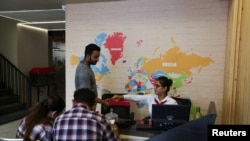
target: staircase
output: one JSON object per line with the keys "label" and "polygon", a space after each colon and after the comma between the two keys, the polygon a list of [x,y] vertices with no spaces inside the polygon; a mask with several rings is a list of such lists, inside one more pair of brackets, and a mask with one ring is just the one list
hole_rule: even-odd
{"label": "staircase", "polygon": [[22,73],[22,72],[3,56],[0,53],[0,125],[13,121],[18,120],[24,117],[27,111],[31,104],[30,101],[30,82],[29,78]]}
{"label": "staircase", "polygon": [[21,102],[19,96],[13,94],[11,89],[4,88],[4,86],[3,82],[1,82],[0,87],[0,125],[3,124],[20,119],[24,117],[27,111],[26,104]]}

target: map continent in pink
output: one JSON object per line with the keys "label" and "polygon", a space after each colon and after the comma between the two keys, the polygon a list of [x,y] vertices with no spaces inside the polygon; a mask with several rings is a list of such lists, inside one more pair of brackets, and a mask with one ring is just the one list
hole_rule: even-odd
{"label": "map continent in pink", "polygon": [[113,35],[109,35],[106,40],[106,44],[105,42],[104,47],[108,49],[111,56],[111,61],[112,65],[115,65],[116,61],[122,57],[124,48],[124,42],[126,38],[126,37],[123,33],[119,32],[115,32]]}

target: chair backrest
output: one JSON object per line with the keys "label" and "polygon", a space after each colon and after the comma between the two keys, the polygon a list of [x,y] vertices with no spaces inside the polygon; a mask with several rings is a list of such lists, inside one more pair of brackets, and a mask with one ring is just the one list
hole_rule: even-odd
{"label": "chair backrest", "polygon": [[192,103],[190,99],[186,98],[172,97],[172,98],[176,100],[179,105],[190,105],[190,107]]}
{"label": "chair backrest", "polygon": [[207,114],[212,114],[217,115],[217,113],[215,103],[214,101],[210,101],[208,109]]}

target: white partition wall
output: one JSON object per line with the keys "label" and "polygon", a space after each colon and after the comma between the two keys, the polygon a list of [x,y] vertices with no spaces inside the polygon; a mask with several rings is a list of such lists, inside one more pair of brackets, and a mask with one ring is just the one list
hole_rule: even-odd
{"label": "white partition wall", "polygon": [[[170,94],[174,96],[186,97],[190,98],[195,106],[200,106],[202,113],[206,114],[206,110],[210,101],[215,101],[218,114],[217,123],[221,122],[225,54],[226,42],[226,35],[228,4],[228,0],[128,0],[124,1],[117,1],[75,4],[70,4],[66,5],[66,44],[65,48],[66,52],[66,95],[67,109],[71,108],[71,101],[73,97],[75,69],[77,64],[84,56],[84,47],[89,43],[97,43],[101,48],[101,55],[99,63],[93,67],[98,85],[99,98],[104,93],[127,93],[136,94],[139,92],[146,94],[154,92],[153,88],[154,78],[160,75],[165,75],[174,81]],[[146,105],[134,104],[132,110],[136,112],[136,118],[139,119],[147,115],[147,110]]]}

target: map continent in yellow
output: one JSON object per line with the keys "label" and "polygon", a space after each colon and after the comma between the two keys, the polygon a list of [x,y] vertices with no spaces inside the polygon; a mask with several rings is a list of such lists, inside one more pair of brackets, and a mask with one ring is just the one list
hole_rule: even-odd
{"label": "map continent in yellow", "polygon": [[211,58],[207,57],[202,57],[195,54],[189,54],[191,55],[185,54],[186,53],[180,51],[180,48],[176,47],[174,47],[167,50],[167,51],[161,54],[160,55],[158,58],[150,59],[145,59],[145,63],[143,67],[144,71],[150,74],[158,70],[160,70],[164,71],[168,73],[173,73],[180,74],[184,72],[188,75],[186,76],[191,76],[192,74],[191,69],[193,68],[197,68],[199,72],[203,69],[202,68],[207,66],[211,63],[213,63],[213,61]]}

